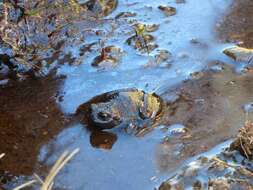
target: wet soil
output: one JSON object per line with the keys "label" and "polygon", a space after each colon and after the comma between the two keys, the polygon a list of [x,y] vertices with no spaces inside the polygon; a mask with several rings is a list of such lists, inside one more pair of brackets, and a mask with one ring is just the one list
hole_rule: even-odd
{"label": "wet soil", "polygon": [[235,0],[227,14],[225,14],[224,18],[217,24],[218,34],[220,38],[226,42],[238,43],[239,44],[244,47],[249,48],[253,48],[253,30],[252,26],[253,18],[253,2],[250,0]]}
{"label": "wet soil", "polygon": [[[166,126],[179,123],[186,127],[187,132],[183,136],[178,139],[165,140],[158,148],[157,154],[158,164],[162,170],[170,169],[176,166],[186,159],[208,150],[212,147],[236,135],[239,129],[243,125],[246,120],[246,114],[242,106],[252,101],[253,85],[253,78],[252,74],[244,75],[237,75],[230,66],[219,63],[218,65],[222,68],[221,72],[217,72],[210,71],[198,73],[197,79],[188,80],[178,87],[162,95],[165,98],[174,94],[177,94],[176,99],[171,105],[173,111],[169,114],[165,114],[163,123],[167,125]],[[249,113],[247,119],[251,120],[253,119],[253,115]],[[174,157],[170,157],[177,149],[178,153]]]}

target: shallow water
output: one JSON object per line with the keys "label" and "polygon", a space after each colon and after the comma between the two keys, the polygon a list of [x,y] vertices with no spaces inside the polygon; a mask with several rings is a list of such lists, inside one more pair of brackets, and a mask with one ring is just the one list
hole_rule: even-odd
{"label": "shallow water", "polygon": [[[137,13],[137,17],[130,17],[129,19],[136,19],[137,22],[149,24],[159,24],[160,28],[156,32],[152,33],[155,37],[160,50],[165,49],[172,53],[172,58],[168,61],[171,66],[152,66],[149,68],[143,68],[147,64],[151,56],[155,55],[156,49],[148,55],[141,54],[125,43],[126,39],[133,35],[135,30],[125,21],[113,22],[111,25],[116,25],[117,29],[113,33],[111,38],[105,40],[105,45],[115,45],[121,48],[125,51],[122,61],[115,69],[109,69],[98,72],[97,69],[91,66],[91,62],[95,55],[93,54],[87,54],[83,60],[81,65],[75,67],[65,65],[58,70],[59,74],[68,75],[61,93],[64,93],[64,99],[60,104],[64,112],[69,113],[73,113],[80,104],[99,94],[110,91],[123,88],[134,87],[150,91],[155,91],[159,89],[165,89],[189,77],[189,74],[204,69],[210,60],[223,59],[227,58],[221,54],[222,47],[224,49],[225,44],[219,44],[215,37],[214,27],[215,23],[226,9],[230,5],[231,1],[213,0],[205,1],[200,4],[198,0],[191,0],[184,4],[168,3],[169,5],[177,7],[177,13],[175,16],[167,17],[157,8],[159,5],[168,4],[165,1],[155,1],[147,3],[146,1],[119,1],[119,6],[108,19],[124,11],[128,11]],[[97,29],[110,28],[110,22],[103,25]],[[78,50],[74,49],[67,50],[78,56]],[[196,38],[200,44],[193,44],[189,41]],[[93,42],[97,40],[91,37],[87,42]]]}
{"label": "shallow water", "polygon": [[[88,27],[94,31],[101,31],[96,35],[88,34],[84,44],[95,43],[91,50],[80,57],[80,45],[65,46],[65,53],[71,52],[71,56],[80,60],[81,65],[70,65],[66,63],[57,69],[57,76],[66,76],[59,85],[52,85],[50,81],[44,82],[40,85],[43,78],[31,83],[26,81],[21,91],[16,84],[9,83],[14,104],[20,112],[15,111],[7,101],[3,99],[4,108],[0,109],[0,117],[5,118],[14,116],[15,120],[11,122],[3,120],[3,125],[9,122],[11,126],[18,122],[20,131],[13,135],[17,140],[16,145],[21,141],[25,145],[15,147],[10,160],[18,165],[14,170],[8,162],[8,169],[17,175],[22,174],[29,176],[34,172],[42,176],[46,176],[48,169],[65,150],[80,148],[80,152],[60,173],[55,182],[56,187],[68,189],[141,189],[153,189],[183,166],[196,158],[195,156],[214,147],[208,154],[212,155],[218,152],[230,142],[225,140],[232,138],[245,120],[243,105],[252,102],[252,77],[243,75],[237,76],[230,67],[225,66],[225,72],[221,69],[223,65],[219,64],[212,67],[216,72],[205,72],[203,78],[199,80],[181,83],[186,79],[192,78],[190,74],[208,67],[212,61],[217,60],[232,64],[236,64],[222,54],[222,50],[231,44],[221,43],[216,34],[215,25],[228,10],[233,0],[189,0],[179,5],[173,1],[168,2],[163,0],[152,1],[138,0],[120,0],[117,9],[111,14],[97,23],[91,23]],[[179,84],[194,103],[191,108],[187,109],[188,101],[176,101],[174,115],[167,110],[158,127],[150,133],[140,138],[128,134],[119,128],[113,131],[118,137],[116,142],[110,150],[99,149],[91,146],[90,139],[91,134],[82,123],[67,124],[61,120],[67,120],[69,115],[74,113],[79,105],[100,94],[114,90],[134,87],[150,92],[156,92],[166,100],[175,97],[178,90],[175,86]],[[160,24],[159,29],[152,33],[159,47],[150,53],[141,53],[125,43],[128,38],[135,34],[131,22],[139,22],[147,24]],[[115,45],[124,51],[122,59],[116,67],[93,67],[91,64],[93,60],[101,52],[101,45],[104,47],[108,45]],[[159,65],[146,65],[159,51],[165,49],[172,54],[169,60]],[[174,16],[167,17],[156,7],[160,5],[168,5],[176,7],[178,13]],[[122,11],[128,11],[137,13],[135,17],[123,18],[116,20],[112,19]],[[28,135],[21,129],[28,123],[35,128],[31,130],[26,129],[32,138],[23,142],[22,137]],[[33,155],[32,159],[27,162],[20,157],[25,157],[25,153]],[[27,147],[31,141],[35,142],[30,151]],[[25,106],[36,107],[27,112]],[[38,86],[38,90],[31,90],[31,86]],[[42,138],[41,142],[33,141],[37,138]],[[27,165],[20,167],[23,161]],[[252,113],[247,116],[252,119]],[[204,85],[208,82],[210,87]],[[36,94],[30,99],[31,94]],[[42,100],[37,102],[38,97]],[[9,150],[8,146],[4,151]],[[222,72],[217,72],[216,68]]]}
{"label": "shallow water", "polygon": [[[227,60],[221,53],[222,48],[227,45],[219,44],[215,37],[214,26],[216,22],[232,1],[202,1],[200,5],[199,0],[192,0],[183,4],[169,3],[169,5],[177,7],[177,14],[171,17],[167,17],[157,9],[157,6],[168,3],[164,1],[155,1],[147,3],[144,1],[120,1],[119,6],[107,19],[111,18],[123,11],[137,12],[137,16],[129,19],[135,19],[139,22],[150,24],[160,24],[158,31],[151,33],[156,37],[156,41],[160,49],[167,49],[173,54],[169,61],[170,66],[152,66],[145,69],[145,65],[156,52],[155,50],[149,54],[142,54],[125,44],[126,39],[132,35],[134,31],[125,20],[116,22],[105,21],[105,24],[98,27],[98,29],[109,28],[112,23],[118,28],[113,32],[112,36],[105,40],[106,45],[116,45],[125,51],[121,62],[117,67],[100,70],[91,66],[92,59],[96,56],[96,52],[88,53],[84,58],[81,65],[77,66],[64,65],[58,70],[58,74],[62,74],[67,75],[61,90],[64,99],[59,103],[64,113],[74,113],[77,107],[82,103],[99,94],[118,89],[133,87],[139,88],[148,91],[156,91],[160,93],[188,78],[191,73],[198,71],[206,67],[209,62],[216,59],[223,60]],[[64,130],[53,140],[48,145],[44,145],[41,151],[39,158],[43,163],[52,164],[64,149],[73,149],[77,147],[81,148],[80,154],[76,156],[58,177],[56,185],[60,187],[64,186],[70,189],[154,189],[164,178],[169,173],[181,164],[173,161],[170,169],[167,165],[166,169],[160,167],[159,158],[157,158],[157,147],[162,141],[165,134],[158,129],[142,138],[137,138],[123,133],[123,131],[118,131],[118,140],[110,151],[92,148],[89,143],[90,133],[79,124]],[[89,37],[87,42],[93,43],[98,37]],[[75,55],[78,55],[78,49],[67,49]],[[192,38],[200,42],[196,44],[191,43]],[[173,156],[177,153],[173,151]]]}

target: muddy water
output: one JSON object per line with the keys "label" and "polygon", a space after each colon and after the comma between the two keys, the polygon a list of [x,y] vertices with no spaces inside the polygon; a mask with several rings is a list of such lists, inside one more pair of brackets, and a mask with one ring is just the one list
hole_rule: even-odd
{"label": "muddy water", "polygon": [[[177,14],[170,17],[165,16],[157,7],[168,3],[162,0],[150,2],[140,0],[136,1],[125,1],[121,0],[115,11],[99,24],[94,24],[91,29],[99,31],[97,35],[89,35],[86,40],[87,44],[92,43],[96,44],[91,51],[80,57],[80,47],[65,47],[65,52],[80,60],[81,64],[76,66],[66,64],[57,69],[57,74],[66,76],[61,85],[50,79],[53,83],[43,80],[22,82],[23,86],[19,87],[20,84],[11,83],[1,88],[2,103],[1,112],[1,145],[10,140],[6,146],[1,146],[0,152],[4,152],[8,155],[2,161],[1,170],[6,170],[13,174],[31,176],[34,171],[41,176],[46,176],[48,169],[64,150],[80,147],[80,152],[65,168],[56,179],[55,186],[67,189],[152,189],[190,158],[213,147],[218,144],[234,136],[245,120],[246,115],[242,108],[243,105],[252,102],[252,74],[236,75],[231,67],[212,61],[217,60],[235,64],[223,55],[220,51],[229,44],[220,43],[216,38],[215,25],[228,10],[233,1],[215,0],[202,1],[196,0],[189,0],[181,4],[172,2],[168,4],[177,8]],[[68,114],[73,114],[79,105],[102,93],[110,91],[130,87],[140,88],[148,92],[156,91],[163,98],[170,103],[158,126],[155,130],[141,138],[126,133],[118,127],[114,132],[118,137],[111,150],[98,149],[90,145],[90,133],[82,123],[70,124],[64,124]],[[159,29],[152,33],[158,46],[154,51],[147,53],[141,53],[124,42],[135,33],[129,23],[136,21],[143,23],[160,25]],[[91,66],[93,59],[101,52],[101,42],[104,46],[115,45],[124,51],[121,61],[116,66],[96,67]],[[171,57],[162,64],[150,64],[159,50],[164,49],[171,51]],[[183,80],[190,78],[191,74],[209,66],[216,71],[207,71],[200,75],[192,75],[198,79],[186,81],[178,87]],[[117,20],[112,19],[121,12],[126,10],[137,14],[136,16]],[[8,132],[5,127],[9,125],[21,129],[16,133]],[[34,136],[31,139],[27,138],[31,132]],[[8,99],[9,94],[13,94],[12,99]],[[9,189],[17,184],[10,184]],[[25,161],[28,156],[31,161]],[[250,113],[249,118],[253,119]]]}

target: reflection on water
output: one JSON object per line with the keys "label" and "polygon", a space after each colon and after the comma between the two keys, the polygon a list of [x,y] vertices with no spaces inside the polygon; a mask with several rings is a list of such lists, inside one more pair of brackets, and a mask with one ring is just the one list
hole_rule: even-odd
{"label": "reflection on water", "polygon": [[94,148],[89,145],[90,141],[90,134],[84,129],[82,125],[76,125],[61,132],[56,139],[42,148],[39,158],[40,162],[44,164],[52,164],[63,151],[67,149],[72,150],[73,148],[80,147],[80,152],[66,167],[57,178],[57,184],[56,185],[61,187],[66,186],[70,189],[147,189],[151,189],[154,185],[154,181],[152,181],[152,177],[156,176],[158,172],[154,163],[154,152],[157,141],[157,137],[150,135],[143,138],[137,138],[132,136],[121,134],[119,139],[110,151]]}
{"label": "reflection on water", "polygon": [[[82,57],[81,65],[75,66],[63,65],[57,73],[67,75],[62,91],[63,100],[59,103],[64,113],[74,113],[78,106],[97,95],[114,90],[134,87],[149,92],[157,91],[159,93],[189,77],[191,73],[205,68],[211,60],[227,60],[221,53],[221,49],[225,46],[216,41],[213,29],[216,21],[221,15],[216,12],[223,13],[231,2],[222,0],[208,1],[190,0],[183,4],[169,3],[177,9],[177,14],[167,18],[157,7],[168,3],[163,0],[149,2],[142,0],[134,1],[125,1],[121,0],[117,8],[102,25],[97,25],[93,30],[102,31],[96,35],[87,36],[86,43],[103,43],[103,47],[113,45],[119,48],[124,52],[119,64],[115,67],[109,68],[92,67],[93,60],[102,54],[96,48]],[[164,174],[176,167],[184,160],[224,140],[223,136],[214,140],[209,139],[203,147],[196,147],[203,139],[198,140],[198,135],[203,135],[205,129],[198,133],[184,144],[180,143],[180,137],[175,137],[172,145],[173,151],[171,151],[171,144],[164,142],[164,129],[159,128],[141,138],[125,133],[121,128],[117,128],[112,134],[107,131],[96,133],[90,133],[83,125],[77,124],[65,130],[49,143],[42,148],[39,160],[45,164],[51,164],[66,149],[81,148],[80,154],[72,161],[58,177],[56,185],[60,187],[64,186],[70,189],[133,189],[137,190],[148,189],[153,189]],[[125,43],[128,38],[134,35],[135,31],[131,25],[136,21],[147,24],[159,24],[159,29],[151,34],[155,37],[154,41],[159,47],[148,54],[142,53]],[[146,66],[161,50],[168,50],[172,56],[166,61],[166,65],[156,65]],[[111,22],[110,18],[114,17],[124,11],[130,11],[137,14],[136,16]],[[66,49],[78,58],[79,52],[78,47]],[[159,155],[166,155],[165,168],[160,159]],[[195,146],[187,151],[187,147],[196,140]],[[179,159],[180,151],[184,149],[186,154]],[[110,31],[110,35],[106,36],[106,31]],[[170,166],[167,162],[172,161]],[[190,132],[186,131],[185,136]],[[175,119],[176,123],[181,123]]]}

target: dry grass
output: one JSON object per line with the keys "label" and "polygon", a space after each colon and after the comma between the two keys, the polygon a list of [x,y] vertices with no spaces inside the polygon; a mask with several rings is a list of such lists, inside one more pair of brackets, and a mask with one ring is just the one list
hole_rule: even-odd
{"label": "dry grass", "polygon": [[239,133],[235,141],[231,144],[230,149],[233,150],[237,150],[244,156],[248,159],[251,160],[253,160],[253,123],[248,121],[246,121],[244,127],[239,130]]}
{"label": "dry grass", "polygon": [[58,159],[50,171],[48,175],[44,181],[37,175],[35,173],[35,179],[23,184],[22,185],[15,188],[12,190],[19,190],[32,185],[33,184],[40,184],[41,186],[40,190],[51,190],[54,184],[54,180],[55,178],[63,167],[79,152],[79,149],[75,149],[75,150],[71,152],[65,151]]}
{"label": "dry grass", "polygon": [[1,154],[0,155],[0,159],[1,159],[6,155],[3,153]]}
{"label": "dry grass", "polygon": [[30,181],[25,183],[13,189],[14,190],[19,190],[29,186],[36,183],[38,181],[36,180],[32,180]]}
{"label": "dry grass", "polygon": [[245,175],[249,177],[253,177],[253,175],[252,171],[251,171],[245,167],[241,166],[237,166],[235,165],[229,164],[217,157],[213,157],[212,159],[213,161],[222,165],[226,168],[232,168],[238,172],[243,175]]}

